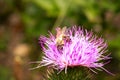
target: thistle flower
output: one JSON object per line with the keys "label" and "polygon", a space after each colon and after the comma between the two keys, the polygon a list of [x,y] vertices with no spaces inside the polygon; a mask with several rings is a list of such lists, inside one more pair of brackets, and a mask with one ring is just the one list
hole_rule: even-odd
{"label": "thistle flower", "polygon": [[62,71],[64,68],[66,73],[67,70],[67,67],[70,67],[81,66],[89,68],[91,70],[96,73],[95,70],[104,70],[109,73],[105,68],[102,67],[107,63],[103,62],[109,59],[110,59],[109,55],[105,55],[105,54],[107,50],[107,45],[103,38],[99,38],[90,31],[90,32],[85,29],[79,27],[74,26],[70,28],[63,27],[65,28],[56,28],[57,34],[54,36],[51,32],[48,38],[43,36],[40,36],[39,42],[41,46],[44,53],[44,56],[42,57],[42,61],[40,61],[40,65],[36,68],[43,66],[47,66],[52,67],[58,70]]}

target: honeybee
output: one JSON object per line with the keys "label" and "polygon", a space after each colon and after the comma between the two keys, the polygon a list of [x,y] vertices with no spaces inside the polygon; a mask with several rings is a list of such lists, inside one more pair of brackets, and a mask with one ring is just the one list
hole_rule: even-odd
{"label": "honeybee", "polygon": [[65,34],[66,28],[67,27],[63,27],[61,30],[61,28],[57,28],[56,32],[57,30],[56,39],[57,40],[55,40],[57,45],[61,45],[64,44],[64,40],[62,39],[67,35]]}
{"label": "honeybee", "polygon": [[57,28],[56,41],[55,39],[56,43],[56,44],[59,50],[60,49],[61,50],[62,49],[64,44],[66,43],[64,42],[70,42],[70,37],[67,35],[66,35],[65,31],[66,33],[66,27],[61,28],[63,29],[59,28]]}

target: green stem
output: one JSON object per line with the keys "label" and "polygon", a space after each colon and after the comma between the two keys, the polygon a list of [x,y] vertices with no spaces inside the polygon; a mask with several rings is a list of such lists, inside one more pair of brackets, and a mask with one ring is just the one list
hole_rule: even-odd
{"label": "green stem", "polygon": [[92,75],[91,74],[89,70],[85,68],[81,67],[72,67],[74,68],[69,68],[67,69],[67,73],[65,73],[65,70],[64,70],[59,73],[57,72],[59,71],[54,70],[54,72],[50,74],[49,75],[49,79],[47,80],[91,80]]}
{"label": "green stem", "polygon": [[71,5],[72,1],[73,0],[68,0],[68,2],[65,8],[66,9],[61,9],[57,19],[53,27],[52,32],[54,31],[56,27],[59,27],[63,20],[65,16],[66,15],[70,5]]}

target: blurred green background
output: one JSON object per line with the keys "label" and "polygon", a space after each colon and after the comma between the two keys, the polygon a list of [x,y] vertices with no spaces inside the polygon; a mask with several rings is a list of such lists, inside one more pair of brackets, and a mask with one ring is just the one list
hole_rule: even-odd
{"label": "blurred green background", "polygon": [[115,76],[112,76],[104,71],[100,72],[99,73],[94,75],[94,80],[120,80],[120,0],[0,0],[0,80],[42,80],[46,79],[47,75],[46,74],[47,70],[44,68],[36,69],[31,71],[28,69],[37,65],[29,64],[29,62],[34,61],[32,62],[41,60],[42,52],[41,54],[41,49],[39,45],[39,41],[38,40],[40,35],[47,35],[49,30],[53,32],[56,27],[72,26],[76,25],[78,26],[82,26],[89,30],[91,30],[97,34],[98,35],[104,37],[108,44],[109,53],[111,53],[111,55],[112,59],[110,63],[105,66],[106,69],[115,74]]}

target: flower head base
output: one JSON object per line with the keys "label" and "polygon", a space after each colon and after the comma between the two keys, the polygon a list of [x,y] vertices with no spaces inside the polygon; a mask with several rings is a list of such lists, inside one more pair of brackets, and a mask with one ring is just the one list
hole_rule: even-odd
{"label": "flower head base", "polygon": [[93,69],[97,69],[99,68],[104,70],[108,72],[107,70],[103,68],[104,64],[106,64],[102,61],[110,59],[109,55],[107,55],[105,56],[104,54],[106,51],[107,46],[105,42],[102,38],[99,38],[91,32],[89,32],[85,29],[78,27],[74,26],[74,27],[68,29],[65,27],[61,29],[62,28],[58,28],[56,29],[57,33],[56,36],[55,36],[50,33],[50,36],[48,38],[43,36],[41,36],[39,40],[40,40],[40,45],[41,45],[44,52],[44,55],[41,62],[39,63],[42,65],[38,67],[45,66],[47,66],[52,67],[56,69],[61,70],[65,69],[66,72],[67,68],[67,67],[82,66],[89,68],[91,70],[96,73]]}

